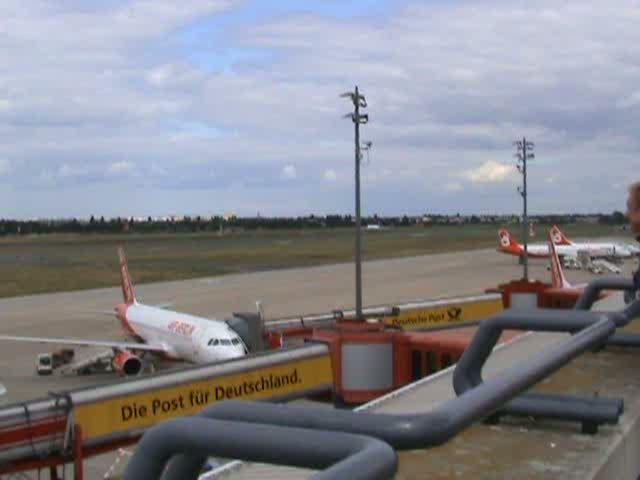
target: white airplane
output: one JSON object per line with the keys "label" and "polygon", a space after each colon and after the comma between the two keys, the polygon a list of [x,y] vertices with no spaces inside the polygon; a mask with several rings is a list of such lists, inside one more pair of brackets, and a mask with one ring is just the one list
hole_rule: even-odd
{"label": "white airplane", "polygon": [[[560,246],[573,246],[580,250],[587,251],[591,257],[606,256],[616,258],[627,258],[640,253],[640,248],[630,244],[624,244],[616,242],[571,242],[555,224],[551,230],[551,232],[554,244]],[[601,255],[602,252],[606,252],[606,255]]]}
{"label": "white airplane", "polygon": [[128,336],[136,342],[99,341],[68,338],[29,337],[0,335],[0,340],[42,343],[91,347],[100,346],[112,349],[113,354],[111,362],[114,370],[123,375],[136,375],[142,372],[142,360],[137,354],[151,353],[173,360],[179,360],[195,363],[210,363],[240,357],[247,353],[247,349],[240,336],[223,321],[194,316],[138,303],[135,298],[125,255],[123,249],[119,247],[120,270],[124,302],[115,307],[115,315]]}
{"label": "white airplane", "polygon": [[[506,229],[500,229],[498,233],[499,243],[497,250],[504,253],[516,256],[524,256],[524,247],[516,241]],[[549,258],[549,245],[547,244],[537,243],[539,244],[529,244],[527,249],[528,251],[528,256],[532,258]],[[577,256],[577,249],[570,246],[557,246],[556,250],[558,255],[562,257],[567,256]]]}
{"label": "white airplane", "polygon": [[[551,229],[551,234],[556,246],[557,253],[561,258],[568,257],[577,259],[580,252],[586,252],[590,258],[612,258],[622,259],[632,257],[630,251],[622,246],[611,243],[573,244],[559,243],[555,240],[559,238],[557,232]],[[524,256],[524,247],[516,241],[506,229],[500,229],[498,233],[499,242],[499,246],[497,250],[503,253],[519,256]],[[549,245],[540,243],[528,244],[528,256],[532,258],[549,258]]]}

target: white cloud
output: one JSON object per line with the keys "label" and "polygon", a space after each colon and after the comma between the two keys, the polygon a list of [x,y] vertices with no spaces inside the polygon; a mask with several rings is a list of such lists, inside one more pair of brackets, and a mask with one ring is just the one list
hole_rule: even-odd
{"label": "white cloud", "polygon": [[150,170],[151,175],[161,177],[167,176],[168,173],[166,169],[160,165],[153,163]]}
{"label": "white cloud", "polygon": [[55,177],[53,173],[49,170],[44,170],[40,172],[36,178],[36,185],[41,186],[51,186],[55,185]]}
{"label": "white cloud", "polygon": [[147,74],[147,81],[151,84],[159,87],[164,85],[168,81],[172,74],[173,68],[171,65],[163,65],[165,66],[160,66],[153,69]]}
{"label": "white cloud", "polygon": [[325,181],[330,182],[336,182],[337,180],[337,176],[336,172],[332,169],[328,169],[324,171],[323,177]]}
{"label": "white cloud", "polygon": [[0,177],[8,175],[11,171],[11,164],[9,160],[5,158],[0,158]]}
{"label": "white cloud", "polygon": [[[93,188],[83,204],[87,214],[112,210],[112,175],[130,175],[119,187],[130,194],[140,190],[140,182],[152,182],[158,193],[140,198],[140,209],[161,213],[167,208],[189,211],[203,190],[222,185],[248,185],[256,170],[283,189],[290,202],[273,201],[274,188],[231,189],[220,197],[219,209],[254,215],[254,204],[285,209],[310,205],[317,213],[351,206],[338,195],[326,197],[323,182],[352,189],[352,174],[353,142],[349,121],[339,119],[351,107],[339,94],[360,82],[369,104],[370,123],[362,127],[362,140],[375,139],[370,170],[363,170],[363,185],[374,199],[384,198],[386,212],[496,210],[509,203],[472,187],[445,204],[429,192],[453,191],[469,182],[494,186],[511,179],[500,162],[513,164],[511,142],[524,135],[536,142],[536,160],[531,166],[532,209],[602,209],[624,202],[618,190],[598,188],[638,176],[633,168],[640,153],[640,139],[634,130],[640,121],[638,84],[640,52],[628,47],[640,42],[640,8],[623,0],[570,2],[546,0],[452,4],[409,0],[386,12],[336,18],[310,4],[303,16],[287,6],[280,10],[260,9],[254,18],[220,23],[216,14],[246,7],[238,0],[123,0],[93,3],[71,1],[48,3],[35,0],[0,1],[0,50],[0,158],[11,158],[11,189],[10,215],[20,215],[29,208],[63,209],[60,192],[69,186]],[[590,187],[600,195],[591,202],[579,202],[580,195],[550,195],[559,183],[568,190]],[[44,181],[56,184],[36,205],[29,199]],[[279,185],[286,165],[294,165],[297,181]],[[177,194],[176,179],[187,179]]]}
{"label": "white cloud", "polygon": [[294,165],[288,164],[282,170],[281,174],[281,178],[286,179],[294,179],[297,177],[297,173],[296,169]]}
{"label": "white cloud", "polygon": [[121,161],[110,164],[106,172],[111,175],[129,175],[134,171],[135,165],[134,163],[127,161]]}
{"label": "white cloud", "polygon": [[464,178],[473,183],[502,183],[515,177],[517,171],[515,165],[503,164],[496,161],[490,160],[476,168],[467,170],[463,174]]}
{"label": "white cloud", "polygon": [[85,167],[73,166],[65,163],[59,167],[57,172],[57,176],[63,178],[77,177],[86,175],[88,172]]}
{"label": "white cloud", "polygon": [[452,193],[458,192],[462,190],[463,188],[462,184],[459,182],[448,182],[443,185],[443,189],[445,192]]}
{"label": "white cloud", "polygon": [[205,79],[205,74],[185,64],[163,64],[152,69],[147,73],[146,78],[148,83],[155,87],[162,88],[194,88]]}

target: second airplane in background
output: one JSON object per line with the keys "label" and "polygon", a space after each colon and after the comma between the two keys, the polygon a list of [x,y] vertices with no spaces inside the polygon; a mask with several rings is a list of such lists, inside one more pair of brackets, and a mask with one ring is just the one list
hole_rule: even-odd
{"label": "second airplane in background", "polygon": [[608,252],[613,253],[613,255],[622,258],[627,258],[640,253],[640,248],[634,245],[617,242],[601,242],[574,242],[570,241],[560,229],[560,228],[554,225],[551,230],[551,235],[554,244],[558,246],[572,246],[580,250],[597,253]]}
{"label": "second airplane in background", "polygon": [[[551,230],[551,238],[553,238],[557,253],[561,257],[566,257],[577,258],[580,252],[586,252],[590,258],[596,258],[623,259],[629,258],[633,255],[630,250],[618,244],[599,242],[601,243],[560,244],[556,241],[560,238],[566,239],[555,225]],[[499,245],[497,250],[503,253],[518,256],[524,256],[524,247],[516,241],[506,229],[500,229],[498,233]],[[540,243],[528,244],[528,256],[534,258],[549,258],[549,245]]]}
{"label": "second airplane in background", "polygon": [[91,347],[106,347],[112,349],[111,362],[114,370],[123,375],[138,375],[142,370],[142,361],[137,354],[148,353],[159,355],[164,358],[195,363],[210,363],[240,357],[246,354],[247,350],[240,336],[225,322],[167,310],[162,308],[144,305],[136,301],[123,248],[118,248],[123,298],[123,302],[115,307],[115,315],[127,335],[137,343],[78,339],[74,338],[29,337],[0,335],[0,340]]}

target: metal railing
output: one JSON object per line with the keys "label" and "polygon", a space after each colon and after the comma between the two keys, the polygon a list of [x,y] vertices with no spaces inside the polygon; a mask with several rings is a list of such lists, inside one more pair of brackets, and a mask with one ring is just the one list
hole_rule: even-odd
{"label": "metal railing", "polygon": [[[130,379],[117,383],[83,388],[61,393],[50,392],[50,397],[12,404],[0,408],[0,468],[13,462],[62,454],[70,444],[64,435],[48,433],[47,429],[37,427],[53,420],[67,420],[69,433],[73,424],[78,422],[78,417],[73,415],[79,407],[101,403],[114,399],[162,391],[204,381],[210,381],[277,366],[291,364],[313,358],[329,358],[328,346],[319,344],[310,344],[304,346],[276,352],[264,353],[211,365],[196,366],[184,370],[161,373],[141,378]],[[139,435],[144,432],[144,428],[134,426],[129,430],[116,431],[105,437],[83,439],[83,448],[104,446]],[[15,432],[20,430],[40,432],[36,435],[28,432],[28,442],[14,440],[15,434],[6,432]],[[330,391],[331,383],[321,386],[323,391]]]}

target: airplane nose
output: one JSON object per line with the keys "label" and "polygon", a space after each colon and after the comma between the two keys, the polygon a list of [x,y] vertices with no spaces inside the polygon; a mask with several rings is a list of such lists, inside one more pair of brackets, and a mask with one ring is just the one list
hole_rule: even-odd
{"label": "airplane nose", "polygon": [[225,349],[221,356],[223,360],[228,360],[241,357],[244,356],[244,352],[242,350],[234,348],[228,348],[230,349]]}

